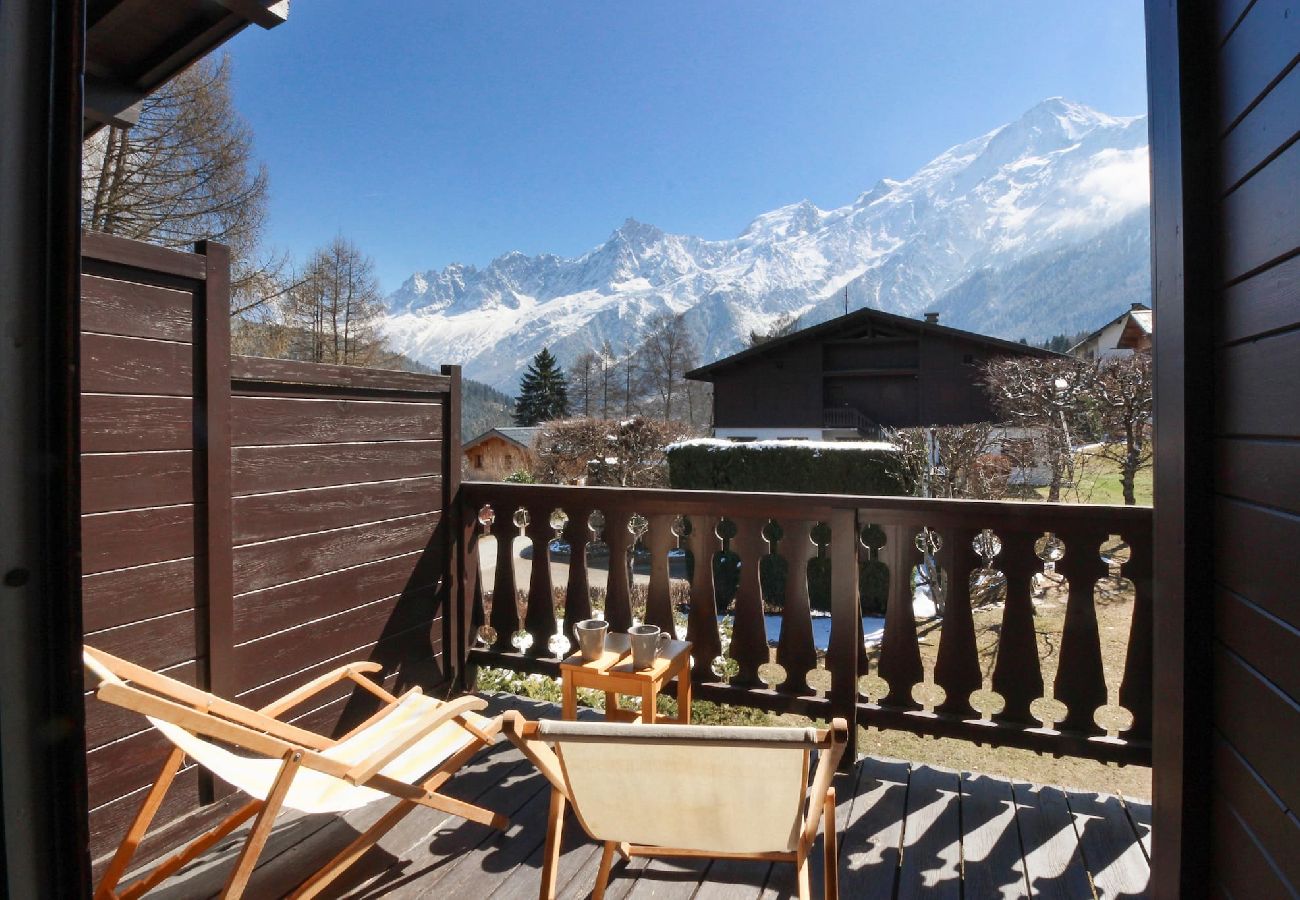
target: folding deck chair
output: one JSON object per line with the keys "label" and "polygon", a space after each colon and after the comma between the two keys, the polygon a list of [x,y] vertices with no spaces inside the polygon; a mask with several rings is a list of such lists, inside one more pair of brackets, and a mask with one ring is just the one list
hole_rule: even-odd
{"label": "folding deck chair", "polygon": [[[603,899],[615,856],[739,858],[795,863],[800,899],[809,900],[810,882],[807,862],[821,820],[824,816],[825,898],[838,897],[835,792],[830,783],[847,741],[847,722],[836,718],[829,729],[624,724],[562,721],[527,722],[517,711],[506,712],[503,732],[528,756],[552,785],[540,898],[554,899],[565,804],[570,804],[587,835],[604,844],[593,899]],[[811,753],[817,749],[821,756],[810,788],[808,782]]]}
{"label": "folding deck chair", "polygon": [[[470,695],[446,703],[423,695],[417,687],[397,698],[364,675],[382,670],[378,663],[354,663],[330,672],[258,710],[249,709],[87,646],[82,656],[101,700],[141,713],[175,745],[96,888],[95,899],[139,897],[256,815],[222,896],[241,897],[280,808],[287,807],[307,813],[342,813],[390,796],[399,802],[291,894],[294,898],[314,896],[417,806],[425,806],[503,830],[509,823],[503,816],[437,792],[443,783],[499,732],[501,721],[476,714],[486,702]],[[186,756],[254,799],[122,891],[116,888]],[[333,740],[279,720],[275,717],[347,678],[384,702],[385,706],[346,736]]]}

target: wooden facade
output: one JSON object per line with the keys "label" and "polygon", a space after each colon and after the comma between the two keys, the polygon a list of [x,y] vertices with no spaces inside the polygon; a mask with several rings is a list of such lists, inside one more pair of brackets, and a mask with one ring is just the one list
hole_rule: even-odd
{"label": "wooden facade", "polygon": [[[193,255],[90,233],[84,239],[82,326],[82,555],[85,641],[254,708],[345,661],[368,659],[383,663],[388,684],[435,686],[446,680],[443,649],[451,619],[445,615],[449,497],[460,472],[449,470],[459,434],[450,399],[458,389],[458,370],[432,376],[229,356],[228,258],[224,248],[209,244]],[[115,844],[171,747],[142,719],[91,701],[86,708],[92,857]],[[335,734],[368,709],[342,685],[294,720],[306,727]],[[174,819],[220,797],[224,790],[191,768],[177,778],[159,820]],[[185,836],[164,827],[155,850]]]}
{"label": "wooden facade", "polygon": [[[686,374],[689,379],[713,383],[714,433],[738,437],[748,430],[755,436],[815,436],[819,430],[871,431],[872,426],[901,427],[962,424],[996,419],[988,398],[979,381],[981,364],[994,357],[1012,355],[1051,356],[1051,352],[944,326],[932,320],[912,319],[866,308],[746,350]],[[790,434],[773,435],[771,429],[786,429]]]}

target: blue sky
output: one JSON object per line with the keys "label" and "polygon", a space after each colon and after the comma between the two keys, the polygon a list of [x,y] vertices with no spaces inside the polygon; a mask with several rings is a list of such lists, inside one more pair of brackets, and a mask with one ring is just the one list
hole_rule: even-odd
{"label": "blue sky", "polygon": [[824,208],[842,206],[882,177],[903,178],[948,147],[1011,120],[1045,97],[1061,95],[1115,115],[1141,114],[1146,108],[1142,6],[1139,0],[976,0],[773,2],[769,0],[690,0],[686,2],[489,2],[485,0],[307,0],[293,4],[288,22],[269,33],[253,26],[231,42],[237,107],[255,129],[257,153],[271,170],[269,242],[299,257],[341,232],[374,258],[383,290],[393,290],[408,274],[456,261],[481,265],[508,250],[576,255],[600,243],[628,217],[707,238],[731,238],[762,211],[807,198]]}

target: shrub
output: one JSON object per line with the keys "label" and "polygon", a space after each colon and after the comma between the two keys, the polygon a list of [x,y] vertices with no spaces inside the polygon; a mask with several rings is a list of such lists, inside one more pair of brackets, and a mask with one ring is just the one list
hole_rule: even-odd
{"label": "shrub", "polygon": [[879,495],[905,495],[911,493],[911,485],[900,451],[891,444],[859,442],[844,443],[788,441],[729,442],[716,439],[698,439],[676,443],[667,448],[670,487],[681,489]]}

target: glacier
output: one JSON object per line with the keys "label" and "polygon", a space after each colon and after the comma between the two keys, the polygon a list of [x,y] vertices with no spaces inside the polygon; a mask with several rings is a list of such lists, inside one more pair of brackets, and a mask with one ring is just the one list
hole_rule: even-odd
{"label": "glacier", "polygon": [[648,319],[664,311],[682,315],[703,364],[742,348],[751,330],[761,331],[782,315],[800,315],[805,326],[843,314],[846,290],[850,308],[872,307],[906,315],[938,310],[944,324],[1014,340],[1035,340],[1095,328],[1137,301],[1150,302],[1149,169],[1146,116],[1115,117],[1057,96],[1037,104],[1016,120],[947,150],[905,180],[882,179],[846,206],[824,211],[806,199],[759,215],[733,240],[710,240],[667,232],[629,218],[605,242],[577,258],[507,252],[482,268],[457,264],[412,275],[388,297],[383,329],[396,351],[429,364],[461,363],[467,376],[512,393],[527,362],[544,346],[565,362],[608,341],[619,355],[635,349]]}

